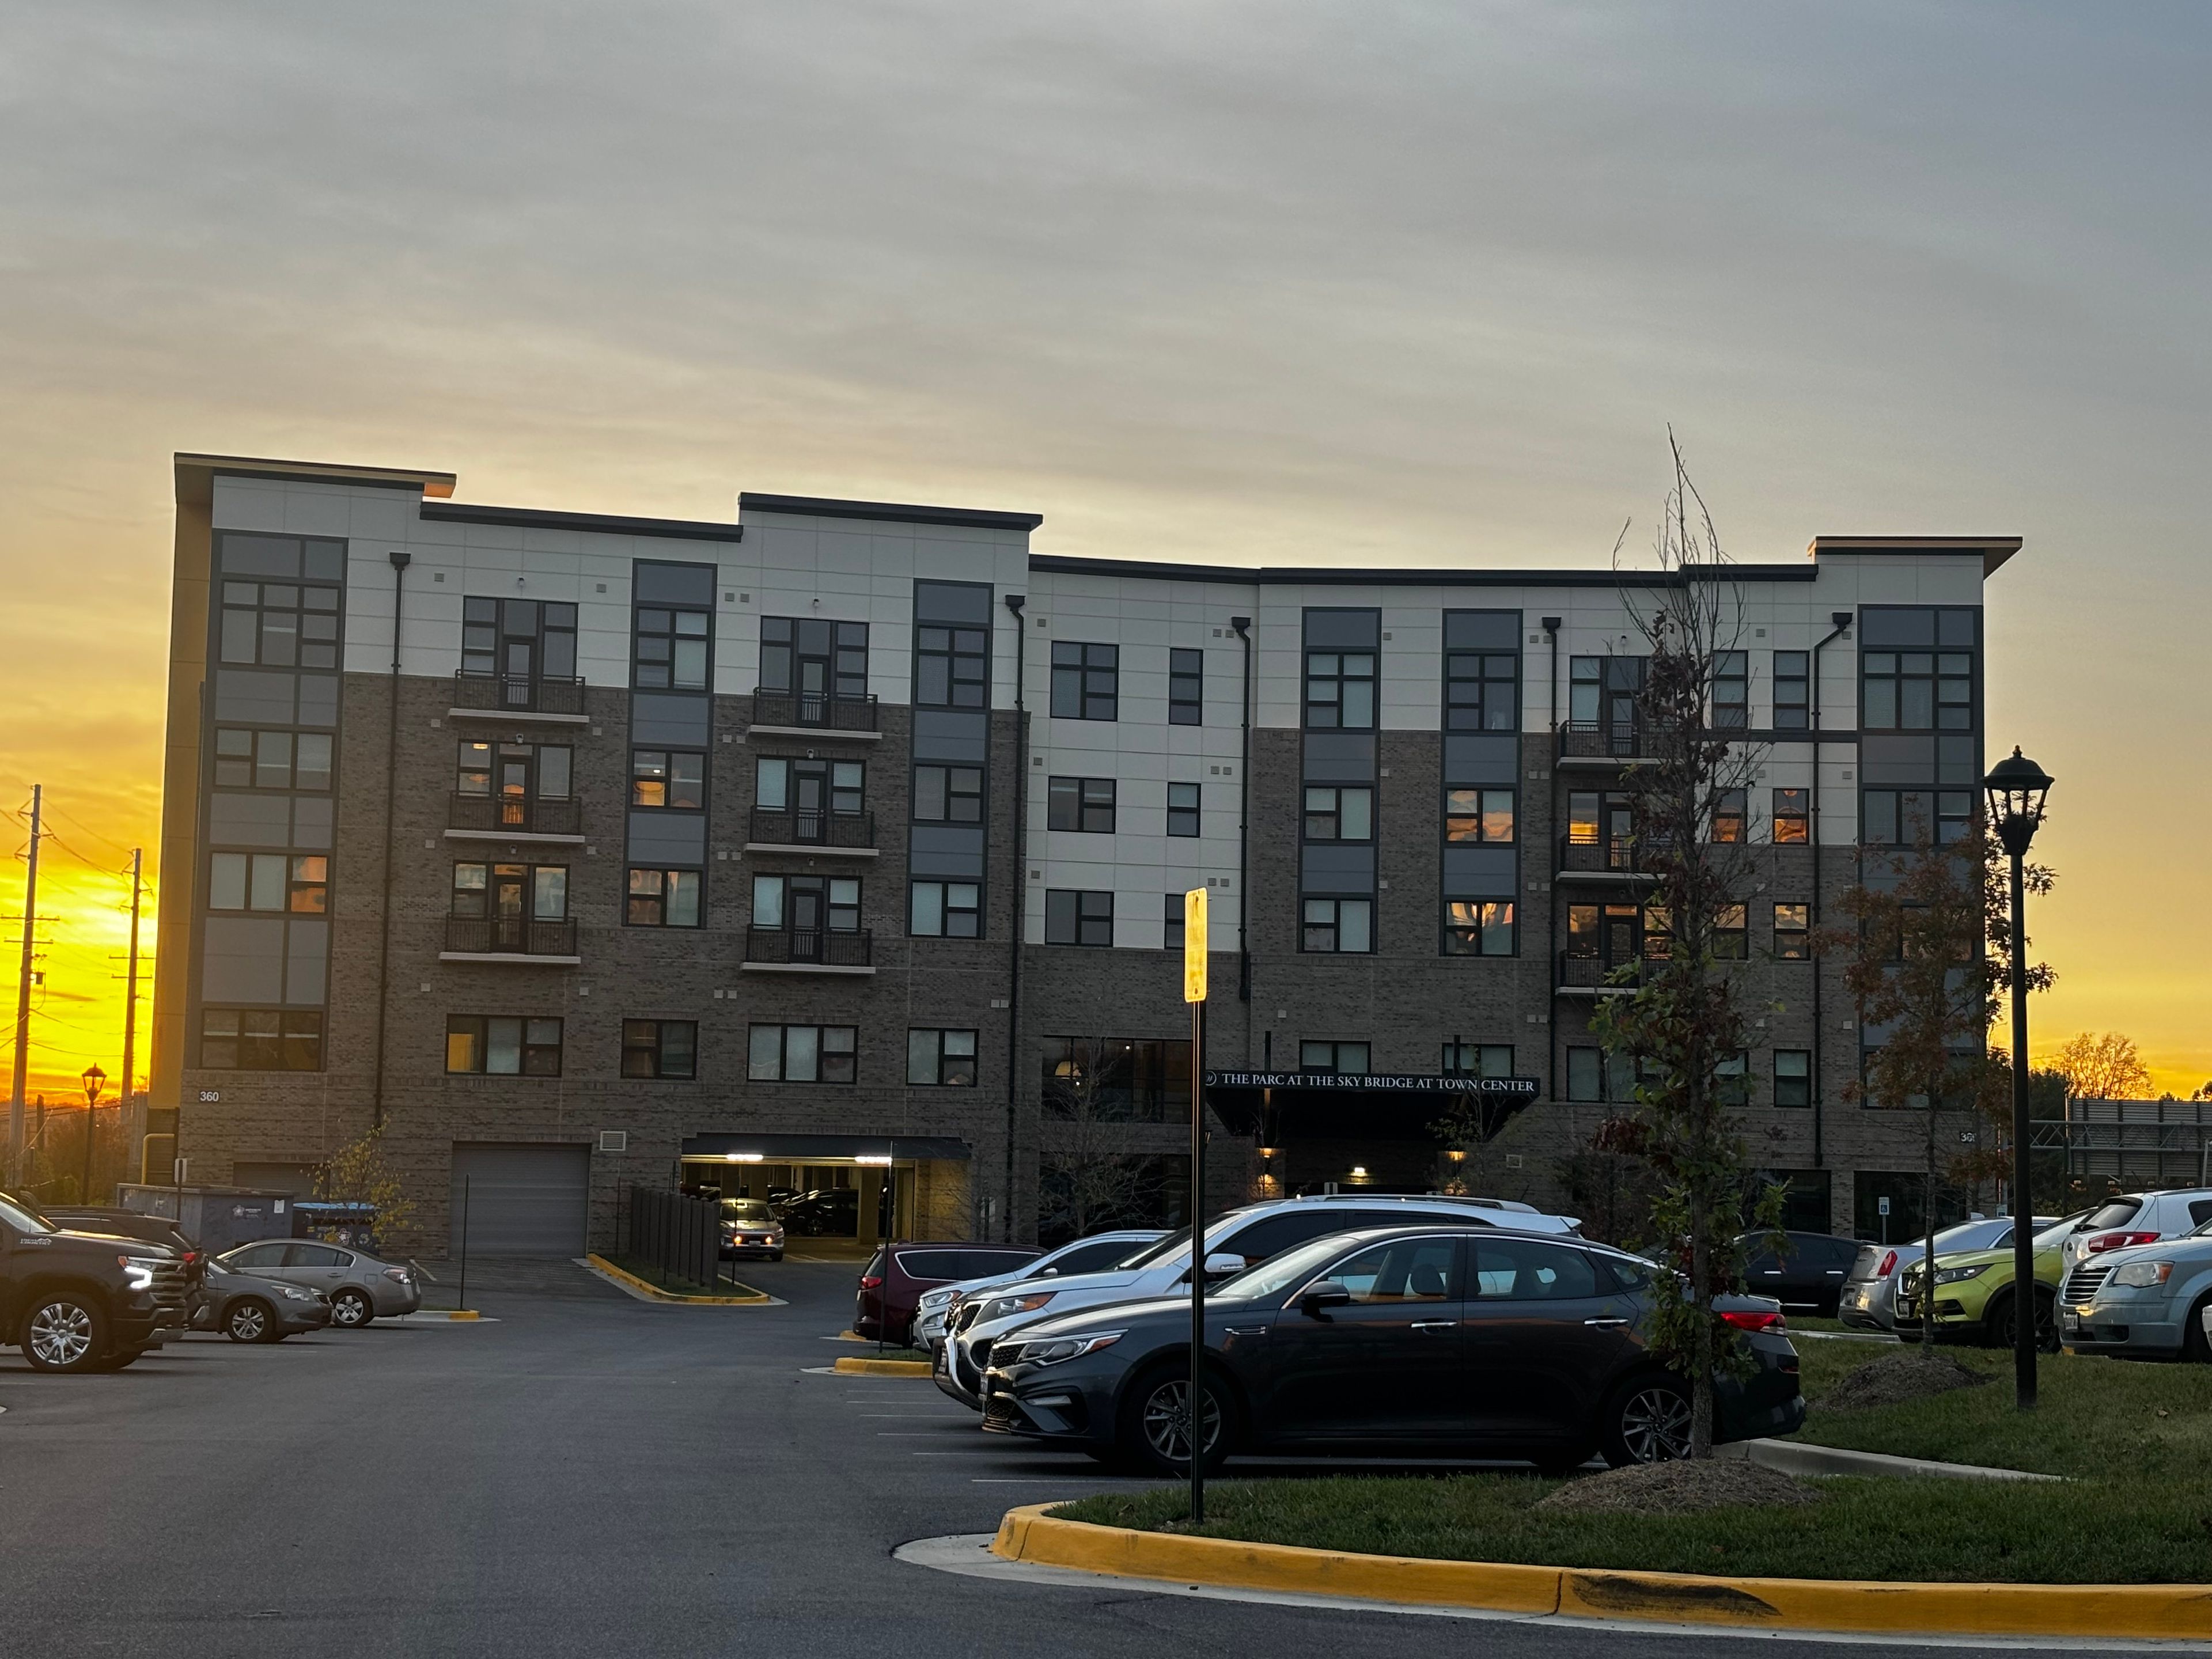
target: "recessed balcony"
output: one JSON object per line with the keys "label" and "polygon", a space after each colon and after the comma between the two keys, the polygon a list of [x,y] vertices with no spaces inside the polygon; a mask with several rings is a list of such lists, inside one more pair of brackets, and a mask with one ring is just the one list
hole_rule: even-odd
{"label": "recessed balcony", "polygon": [[551,966],[580,966],[574,920],[545,921],[520,917],[447,917],[446,923],[446,941],[440,960]]}
{"label": "recessed balcony", "polygon": [[583,725],[589,720],[584,708],[584,682],[581,678],[507,675],[462,670],[455,672],[450,718],[541,724]]}
{"label": "recessed balcony", "polygon": [[1593,830],[1571,830],[1559,839],[1556,878],[1562,881],[1623,882],[1650,879],[1650,873],[1646,866],[1649,849],[1632,836],[1600,836]]}
{"label": "recessed balcony", "polygon": [[872,814],[823,812],[819,811],[756,808],[751,812],[749,839],[744,851],[753,854],[805,854],[870,859],[878,857]]}
{"label": "recessed balcony", "polygon": [[1556,764],[1568,767],[1612,768],[1633,760],[1650,758],[1651,748],[1646,727],[1640,720],[1617,724],[1592,720],[1571,720],[1560,722],[1556,728]]}
{"label": "recessed balcony", "polygon": [[532,841],[583,844],[580,803],[574,799],[542,799],[523,796],[454,793],[450,795],[447,839],[493,842]]}
{"label": "recessed balcony", "polygon": [[837,696],[822,692],[783,690],[762,687],[755,689],[752,731],[761,735],[873,743],[880,741],[878,699],[872,695],[860,696]]}
{"label": "recessed balcony", "polygon": [[[1636,988],[1635,983],[1613,983],[1611,977],[1620,965],[1596,957],[1561,952],[1555,960],[1555,992],[1561,996],[1588,998],[1630,994]],[[1641,961],[1633,963],[1640,970],[1636,977],[1640,977]]]}
{"label": "recessed balcony", "polygon": [[747,971],[867,975],[874,974],[871,932],[748,927],[743,969]]}

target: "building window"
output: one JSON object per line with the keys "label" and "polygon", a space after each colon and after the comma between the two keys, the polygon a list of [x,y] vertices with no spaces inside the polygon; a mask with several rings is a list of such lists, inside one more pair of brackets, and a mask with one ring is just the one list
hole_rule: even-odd
{"label": "building window", "polygon": [[1186,941],[1186,894],[1172,892],[1164,895],[1163,947],[1173,951],[1183,950]]}
{"label": "building window", "polygon": [[824,817],[856,817],[862,813],[865,799],[865,763],[855,761],[832,761],[763,757],[757,763],[755,805],[761,810],[793,813],[797,821],[787,831],[804,842],[824,838]]}
{"label": "building window", "polygon": [[1366,953],[1372,951],[1372,901],[1365,899],[1305,898],[1302,905],[1302,950],[1310,953]]}
{"label": "building window", "polygon": [[957,708],[982,708],[988,704],[989,630],[981,627],[953,627],[918,624],[915,629],[915,706]]}
{"label": "building window", "polygon": [[1969,651],[1864,651],[1862,657],[1864,677],[1862,708],[1862,728],[1870,731],[1967,731],[1973,727],[1973,654]]}
{"label": "building window", "polygon": [[1747,809],[1747,792],[1742,788],[1719,791],[1715,798],[1711,823],[1711,840],[1717,843],[1735,843],[1744,842]]}
{"label": "building window", "polygon": [[1949,844],[1966,834],[1975,805],[1971,791],[1905,791],[1869,790],[1864,794],[1863,842],[1869,846],[1906,847],[1916,845],[1923,835],[1940,845]]}
{"label": "building window", "polygon": [[1168,784],[1166,830],[1169,836],[1193,838],[1200,836],[1200,784],[1191,782]]}
{"label": "building window", "polygon": [[1104,947],[1113,945],[1113,894],[1109,891],[1085,891],[1069,890],[1048,890],[1045,896],[1045,940],[1046,944]]}
{"label": "building window", "polygon": [[1170,724],[1196,726],[1203,724],[1203,650],[1193,648],[1174,648],[1170,651],[1169,717]]}
{"label": "building window", "polygon": [[1715,653],[1712,685],[1713,726],[1719,730],[1743,729],[1748,727],[1748,652],[1741,650],[1726,650]]}
{"label": "building window", "polygon": [[1300,1043],[1299,1070],[1305,1073],[1349,1075],[1365,1075],[1370,1073],[1370,1045],[1364,1042],[1306,1041]]}
{"label": "building window", "polygon": [[1750,1087],[1749,1055],[1742,1050],[1716,1060],[1714,1071],[1715,1100],[1723,1106],[1741,1109],[1749,1104]]}
{"label": "building window", "polygon": [[1809,841],[1809,791],[1804,788],[1777,788],[1772,793],[1772,839],[1776,844],[1803,844]]}
{"label": "building window", "polygon": [[516,683],[517,701],[526,701],[529,684],[541,679],[574,680],[576,668],[577,607],[570,603],[471,597],[464,600],[463,673],[500,677]]}
{"label": "building window", "polygon": [[754,1024],[750,1030],[748,1071],[749,1080],[853,1084],[856,1077],[856,1027],[841,1026]]}
{"label": "building window", "polygon": [[1810,957],[1809,904],[1803,902],[1776,902],[1773,907],[1774,949],[1777,959],[1789,961],[1809,960]]}
{"label": "building window", "polygon": [[1511,732],[1517,729],[1519,614],[1516,612],[1447,611],[1444,614],[1444,730]]}
{"label": "building window", "polygon": [[1602,736],[1610,754],[1626,756],[1635,752],[1641,740],[1638,704],[1644,681],[1647,659],[1635,656],[1574,656],[1570,662],[1569,708],[1571,730]]}
{"label": "building window", "polygon": [[319,1071],[322,1066],[323,1014],[319,1012],[209,1008],[203,1011],[198,1064],[204,1068],[269,1071]]}
{"label": "building window", "polygon": [[800,933],[858,933],[861,884],[859,879],[806,876],[755,876],[753,882],[752,927]]}
{"label": "building window", "polygon": [[1713,952],[1716,960],[1742,961],[1748,958],[1747,906],[1742,903],[1718,905],[1714,914]]}
{"label": "building window", "polygon": [[1116,788],[1115,780],[1054,776],[1048,780],[1048,830],[1111,834],[1115,830]]}
{"label": "building window", "polygon": [[979,884],[936,881],[917,881],[911,884],[909,933],[920,937],[980,938],[980,887]]}
{"label": "building window", "polygon": [[981,823],[982,815],[983,773],[981,768],[925,764],[914,768],[912,819],[918,823]]}
{"label": "building window", "polygon": [[972,1030],[913,1029],[909,1030],[907,1081],[912,1086],[975,1086],[978,1079],[977,1032]]}
{"label": "building window", "polygon": [[1808,1108],[1811,1103],[1811,1059],[1810,1051],[1776,1049],[1773,1053],[1773,1104],[1778,1108]]}
{"label": "building window", "polygon": [[515,1075],[555,1078],[562,1071],[562,1022],[558,1018],[511,1017],[453,1016],[448,1018],[446,1042],[446,1071],[452,1074]]}
{"label": "building window", "polygon": [[1510,789],[1450,788],[1444,792],[1444,831],[1447,842],[1510,844],[1516,840],[1516,793]]}
{"label": "building window", "polygon": [[643,690],[705,690],[709,689],[711,659],[710,634],[711,611],[706,609],[664,605],[644,605],[635,611],[634,685]]}
{"label": "building window", "polygon": [[632,759],[630,803],[634,807],[650,809],[699,810],[704,807],[705,757],[702,753],[653,750],[635,750]]}
{"label": "building window", "polygon": [[1376,723],[1376,657],[1371,653],[1346,653],[1308,650],[1305,656],[1305,726],[1310,730],[1373,730]]}
{"label": "building window", "polygon": [[868,624],[863,623],[763,617],[761,623],[760,685],[763,690],[857,699],[866,696],[868,668]]}
{"label": "building window", "polygon": [[1594,1103],[1603,1100],[1604,1072],[1602,1051],[1595,1047],[1571,1045],[1566,1051],[1566,1095],[1569,1102]]}
{"label": "building window", "polygon": [[1803,731],[1810,728],[1810,705],[1809,653],[1802,651],[1777,651],[1772,653],[1774,728],[1778,731]]}
{"label": "building window", "polygon": [[215,734],[214,781],[218,787],[327,791],[331,787],[332,739],[329,734],[218,727]]}
{"label": "building window", "polygon": [[1511,901],[1446,900],[1443,906],[1443,954],[1450,955],[1510,957],[1515,951],[1515,906]]}
{"label": "building window", "polygon": [[1053,718],[1111,721],[1118,720],[1118,645],[1055,641],[1051,653],[1051,714]]}
{"label": "building window", "polygon": [[696,927],[702,924],[702,873],[694,871],[634,868],[628,871],[625,923],[634,927]]}
{"label": "building window", "polygon": [[328,859],[324,855],[222,853],[210,854],[208,908],[221,911],[254,911],[317,915],[328,914]]}
{"label": "building window", "polygon": [[696,1076],[697,1024],[694,1021],[626,1020],[623,1021],[621,1073],[625,1078],[689,1081]]}
{"label": "building window", "polygon": [[1514,1048],[1509,1044],[1446,1043],[1442,1048],[1441,1073],[1446,1077],[1508,1079],[1514,1075]]}
{"label": "building window", "polygon": [[341,590],[338,586],[292,582],[260,582],[225,579],[221,582],[220,659],[223,664],[331,669],[338,666]]}
{"label": "building window", "polygon": [[464,862],[454,865],[450,915],[455,918],[565,921],[568,872],[565,866]]}
{"label": "building window", "polygon": [[508,800],[569,799],[572,787],[573,751],[569,745],[463,741],[458,744],[455,787],[458,794],[473,798],[495,797]]}
{"label": "building window", "polygon": [[1310,842],[1365,842],[1373,840],[1373,790],[1367,787],[1308,786],[1304,791],[1304,839]]}

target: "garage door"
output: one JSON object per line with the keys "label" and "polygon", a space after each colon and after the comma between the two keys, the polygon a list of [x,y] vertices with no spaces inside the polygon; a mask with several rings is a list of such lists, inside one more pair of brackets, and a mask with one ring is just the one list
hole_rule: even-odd
{"label": "garage door", "polygon": [[459,1258],[465,1214],[468,1252],[473,1255],[581,1256],[586,1246],[590,1149],[579,1146],[510,1146],[456,1144],[453,1151],[451,1203],[451,1250]]}

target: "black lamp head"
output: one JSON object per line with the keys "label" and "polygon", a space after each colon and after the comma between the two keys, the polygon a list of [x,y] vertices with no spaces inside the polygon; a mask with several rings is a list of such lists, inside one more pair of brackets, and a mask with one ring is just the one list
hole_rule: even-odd
{"label": "black lamp head", "polygon": [[[2054,780],[2016,746],[2011,756],[2002,760],[1990,770],[1984,781],[1993,823],[2009,850],[2023,850],[2043,818],[2045,801]],[[2021,841],[2021,849],[2011,848],[2015,836]]]}

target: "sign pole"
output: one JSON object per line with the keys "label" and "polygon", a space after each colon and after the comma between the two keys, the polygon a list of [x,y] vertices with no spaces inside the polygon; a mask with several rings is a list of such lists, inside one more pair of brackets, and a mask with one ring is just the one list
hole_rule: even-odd
{"label": "sign pole", "polygon": [[1192,1011],[1190,1073],[1191,1135],[1189,1206],[1192,1218],[1191,1273],[1190,1376],[1187,1395],[1187,1440],[1190,1458],[1190,1522],[1194,1528],[1204,1522],[1204,1428],[1203,1357],[1206,1352],[1205,1301],[1206,1242],[1204,1086],[1205,1067],[1205,1016],[1207,989],[1207,893],[1203,888],[1186,891],[1184,927],[1184,996]]}

